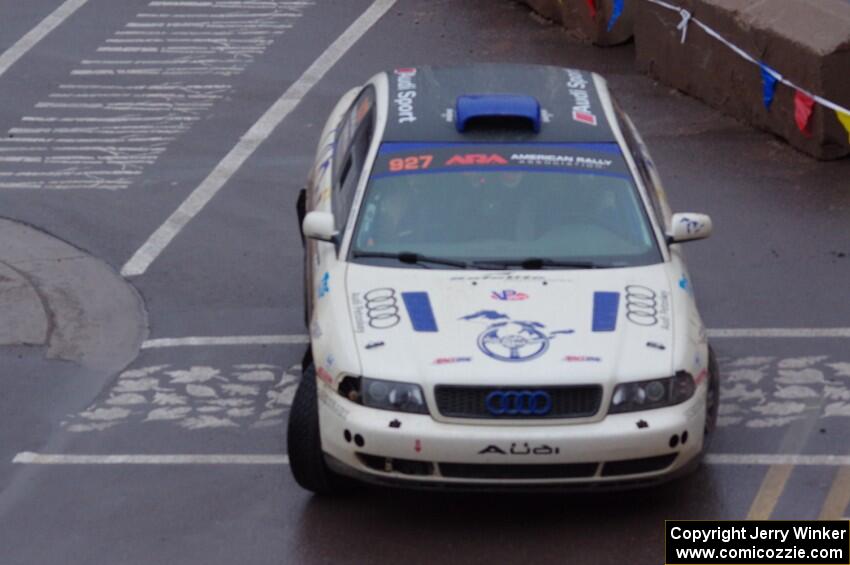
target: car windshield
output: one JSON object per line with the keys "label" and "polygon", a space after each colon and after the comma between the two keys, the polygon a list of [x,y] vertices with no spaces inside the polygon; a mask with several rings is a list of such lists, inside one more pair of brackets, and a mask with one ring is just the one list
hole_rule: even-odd
{"label": "car windshield", "polygon": [[481,144],[417,144],[385,143],[380,149],[360,210],[350,254],[353,261],[404,267],[457,268],[597,268],[648,265],[662,260],[647,218],[618,145],[614,144],[537,144],[531,145]]}

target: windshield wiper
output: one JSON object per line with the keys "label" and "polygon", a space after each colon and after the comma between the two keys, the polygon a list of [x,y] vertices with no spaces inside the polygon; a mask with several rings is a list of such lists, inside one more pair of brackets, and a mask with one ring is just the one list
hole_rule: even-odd
{"label": "windshield wiper", "polygon": [[503,268],[514,267],[518,267],[528,270],[538,270],[550,267],[559,267],[575,269],[586,269],[607,268],[607,266],[588,261],[571,261],[546,258],[530,257],[530,258],[511,260],[502,260],[474,261],[472,264],[477,267],[499,267]]}
{"label": "windshield wiper", "polygon": [[428,267],[423,263],[431,263],[455,267],[465,269],[469,267],[467,262],[445,258],[429,256],[411,252],[404,251],[396,253],[387,252],[355,251],[351,254],[355,258],[391,258],[407,264],[420,264],[424,267]]}

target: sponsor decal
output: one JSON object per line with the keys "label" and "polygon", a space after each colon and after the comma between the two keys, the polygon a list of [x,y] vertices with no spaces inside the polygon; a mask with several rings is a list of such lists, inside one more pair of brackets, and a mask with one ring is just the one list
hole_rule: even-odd
{"label": "sponsor decal", "polygon": [[532,446],[526,442],[521,443],[523,444],[511,443],[509,447],[505,448],[492,444],[479,451],[478,455],[488,454],[511,455],[552,455],[561,453],[558,447],[553,447],[543,444]]}
{"label": "sponsor decal", "polygon": [[324,405],[332,412],[340,418],[346,420],[349,414],[349,410],[343,406],[339,399],[338,395],[334,392],[330,392],[324,387],[319,387],[318,394],[319,401]]}
{"label": "sponsor decal", "polygon": [[475,283],[480,282],[525,282],[527,281],[548,282],[562,279],[550,279],[542,275],[521,275],[505,273],[495,273],[497,274],[473,275],[465,275],[453,276],[448,280],[453,281],[467,281]]}
{"label": "sponsor decal", "polygon": [[422,451],[422,446],[421,441],[420,439],[416,439],[414,443],[414,451],[418,453]]}
{"label": "sponsor decal", "polygon": [[438,365],[450,364],[470,362],[472,361],[472,357],[441,357],[434,360],[433,364]]}
{"label": "sponsor decal", "polygon": [[551,340],[561,334],[573,334],[574,330],[565,330],[547,331],[544,324],[534,321],[521,321],[511,320],[509,316],[499,312],[487,310],[483,310],[460,318],[467,321],[485,320],[489,322],[487,326],[479,335],[477,342],[479,349],[489,357],[500,361],[513,362],[529,361],[542,355],[548,350]]}
{"label": "sponsor decal", "polygon": [[431,305],[429,297],[426,292],[402,292],[402,298],[413,327],[414,331],[419,332],[438,332],[437,325]]}
{"label": "sponsor decal", "polygon": [[598,120],[591,107],[590,96],[588,90],[588,80],[584,78],[581,72],[574,70],[568,70],[568,80],[567,85],[569,94],[573,97],[572,116],[574,121],[597,127]]}
{"label": "sponsor decal", "polygon": [[651,341],[646,343],[646,347],[653,348],[659,350],[665,350],[666,346],[660,343]]}
{"label": "sponsor decal", "polygon": [[316,372],[319,379],[323,381],[328,384],[332,384],[333,380],[332,375],[322,366],[318,367]]}
{"label": "sponsor decal", "polygon": [[318,297],[323,298],[329,291],[329,273],[325,272],[321,279],[318,290]]}
{"label": "sponsor decal", "polygon": [[660,324],[663,329],[669,329],[669,296],[667,292],[657,293],[648,287],[640,285],[630,285],[625,288],[626,318],[632,323],[640,326],[649,327]]}
{"label": "sponsor decal", "polygon": [[680,223],[685,224],[687,234],[693,234],[703,229],[704,223],[685,217],[680,220]]}
{"label": "sponsor decal", "polygon": [[511,155],[510,159],[519,165],[532,166],[549,166],[576,167],[596,169],[606,169],[613,165],[613,160],[609,159],[590,157],[565,155],[515,153]]}
{"label": "sponsor decal", "polygon": [[450,166],[461,165],[461,166],[484,165],[508,165],[508,160],[497,154],[459,154],[453,156],[446,161],[445,165]]}
{"label": "sponsor decal", "polygon": [[332,354],[328,354],[326,357],[326,365],[329,367],[333,367],[333,366],[335,362],[335,358]]}
{"label": "sponsor decal", "polygon": [[493,291],[491,294],[491,298],[495,300],[506,301],[522,301],[528,299],[529,295],[525,293],[520,292],[513,290],[505,290],[501,291]]}
{"label": "sponsor decal", "polygon": [[310,325],[310,334],[313,339],[320,339],[323,334],[320,326],[317,320],[313,320]]}
{"label": "sponsor decal", "polygon": [[400,158],[394,158],[389,160],[389,168],[390,172],[412,171],[428,169],[433,161],[433,155],[419,155]]}
{"label": "sponsor decal", "polygon": [[564,358],[564,361],[571,362],[600,362],[603,360],[599,357],[593,356],[585,356],[569,355]]}
{"label": "sponsor decal", "polygon": [[688,292],[690,292],[690,287],[689,282],[686,276],[683,274],[680,279],[679,282],[679,287],[684,290]]}
{"label": "sponsor decal", "polygon": [[417,93],[417,88],[414,79],[417,73],[417,69],[413,68],[401,68],[395,70],[396,84],[397,93],[393,101],[396,106],[398,123],[411,123],[416,121],[414,109],[414,103]]}
{"label": "sponsor decal", "polygon": [[382,341],[374,341],[367,343],[365,346],[366,349],[369,350],[384,346],[386,344]]}
{"label": "sponsor decal", "polygon": [[592,328],[592,332],[612,332],[616,330],[620,294],[617,292],[594,292]]}
{"label": "sponsor decal", "polygon": [[374,329],[388,329],[397,325],[400,321],[398,303],[395,290],[391,288],[377,288],[369,291],[361,296],[360,293],[352,293],[352,307],[354,312],[355,332],[363,333],[365,324]]}

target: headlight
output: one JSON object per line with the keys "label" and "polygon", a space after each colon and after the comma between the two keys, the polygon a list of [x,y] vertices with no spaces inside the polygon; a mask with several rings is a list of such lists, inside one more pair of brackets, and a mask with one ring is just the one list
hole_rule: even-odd
{"label": "headlight", "polygon": [[609,412],[612,414],[652,409],[675,405],[684,402],[692,397],[696,387],[692,375],[684,371],[679,371],[674,377],[629,383],[624,383],[617,385],[612,396]]}
{"label": "headlight", "polygon": [[404,412],[427,414],[428,410],[421,387],[415,384],[367,378],[346,377],[340,384],[339,392],[350,400],[372,408]]}

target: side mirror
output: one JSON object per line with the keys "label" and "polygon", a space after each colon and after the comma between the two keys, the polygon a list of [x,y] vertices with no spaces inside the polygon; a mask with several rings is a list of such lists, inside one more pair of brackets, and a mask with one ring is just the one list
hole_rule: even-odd
{"label": "side mirror", "polygon": [[302,224],[302,231],[305,238],[334,243],[338,243],[338,232],[334,226],[334,219],[333,214],[329,212],[311,211],[305,215]]}
{"label": "side mirror", "polygon": [[677,243],[707,238],[711,235],[713,226],[711,218],[708,215],[696,213],[677,213],[672,216],[670,229],[667,235],[667,239],[668,243]]}

